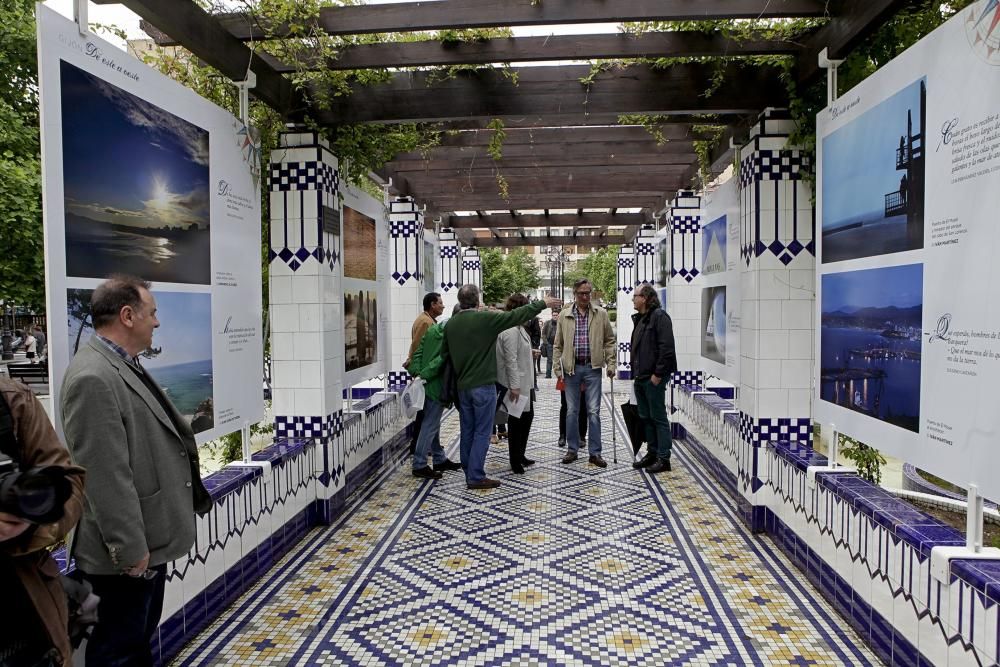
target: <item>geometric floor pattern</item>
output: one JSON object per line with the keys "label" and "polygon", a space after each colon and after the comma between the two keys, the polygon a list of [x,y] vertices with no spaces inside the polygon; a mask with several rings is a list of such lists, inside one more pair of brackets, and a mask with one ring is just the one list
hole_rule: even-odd
{"label": "geometric floor pattern", "polygon": [[[460,470],[434,482],[412,478],[408,459],[382,475],[355,496],[339,523],[316,530],[182,652],[175,665],[878,665],[878,660],[766,537],[752,536],[738,521],[728,499],[678,442],[674,449],[673,472],[653,477],[633,471],[628,447],[618,435],[618,464],[613,463],[611,419],[602,419],[606,470],[589,465],[584,457],[569,466],[558,462],[565,450],[557,449],[559,400],[552,381],[541,379],[528,456],[538,461],[524,476],[510,473],[503,444],[491,448],[486,474],[503,480],[502,486],[492,491],[467,491]],[[450,454],[457,459],[457,414],[449,415],[442,426],[442,441],[451,443]]]}

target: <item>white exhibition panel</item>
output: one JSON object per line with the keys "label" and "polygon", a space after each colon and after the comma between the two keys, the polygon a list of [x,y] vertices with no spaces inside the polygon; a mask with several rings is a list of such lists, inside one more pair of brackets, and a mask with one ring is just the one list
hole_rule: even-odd
{"label": "white exhibition panel", "polygon": [[730,178],[715,189],[702,195],[702,236],[700,264],[702,281],[699,328],[701,364],[704,371],[736,386],[740,385],[740,315],[741,295],[740,291],[739,234],[740,229],[738,179]]}
{"label": "white exhibition panel", "polygon": [[90,33],[81,37],[76,24],[41,4],[37,6],[47,301],[51,321],[49,350],[54,414],[58,415],[60,385],[73,352],[94,333],[89,317],[89,294],[110,273],[127,273],[151,281],[161,324],[152,341],[155,353],[141,362],[163,387],[179,411],[190,419],[200,444],[264,419],[263,360],[260,192],[256,149],[247,143],[244,127],[233,115]]}
{"label": "white exhibition panel", "polygon": [[883,451],[959,485],[976,483],[985,497],[1000,500],[1000,414],[995,390],[1000,379],[1000,308],[995,297],[1000,284],[1000,227],[996,213],[1000,208],[1000,5],[977,1],[818,114],[818,208],[821,231],[818,244],[815,418]]}
{"label": "white exhibition panel", "polygon": [[345,368],[343,383],[345,387],[359,384],[386,372],[386,344],[389,331],[389,253],[387,212],[385,204],[345,180],[341,181],[343,260],[341,264],[343,273]]}

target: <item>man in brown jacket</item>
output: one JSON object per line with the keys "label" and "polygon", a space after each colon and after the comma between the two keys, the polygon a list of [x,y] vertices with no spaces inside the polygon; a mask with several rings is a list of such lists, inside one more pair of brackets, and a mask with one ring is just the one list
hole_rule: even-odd
{"label": "man in brown jacket", "polygon": [[0,512],[0,591],[4,592],[0,606],[0,663],[5,658],[16,664],[7,654],[13,654],[27,660],[29,655],[39,660],[48,653],[53,664],[69,666],[73,659],[67,630],[68,614],[65,595],[60,584],[59,569],[47,550],[62,541],[81,516],[84,481],[84,470],[71,464],[69,453],[58,439],[49,419],[40,403],[24,384],[0,377],[0,398],[7,406],[12,423],[5,444],[0,443],[3,452],[16,462],[21,471],[47,466],[57,466],[65,470],[73,495],[64,503],[62,519],[47,525],[34,525],[14,515]]}

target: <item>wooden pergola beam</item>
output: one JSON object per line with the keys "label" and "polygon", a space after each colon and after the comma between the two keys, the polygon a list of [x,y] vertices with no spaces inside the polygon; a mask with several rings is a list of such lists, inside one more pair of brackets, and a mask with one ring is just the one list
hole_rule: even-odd
{"label": "wooden pergola beam", "polygon": [[[560,209],[580,208],[593,209],[614,207],[623,208],[662,208],[664,199],[662,191],[643,190],[622,192],[618,191],[602,191],[583,194],[574,193],[566,194],[557,193],[521,194],[514,192],[505,200],[495,193],[471,194],[458,193],[428,197],[420,194],[414,195],[418,203],[427,204],[428,209],[441,213],[476,210],[493,211],[513,209],[517,210]],[[669,186],[662,189],[669,192]]]}
{"label": "wooden pergola beam", "polygon": [[380,173],[384,178],[395,174],[408,175],[412,172],[429,174],[433,172],[447,171],[487,171],[532,168],[548,169],[578,167],[594,167],[609,170],[637,168],[642,166],[675,165],[688,165],[697,159],[697,155],[692,151],[674,154],[644,154],[617,153],[609,155],[562,155],[556,154],[541,156],[515,157],[505,157],[498,161],[491,161],[488,156],[480,155],[457,158],[441,158],[433,157],[427,160],[411,159],[396,159],[387,163]]}
{"label": "wooden pergola beam", "polygon": [[[689,161],[680,163],[655,165],[626,165],[610,169],[604,166],[592,167],[535,165],[517,168],[497,168],[486,164],[483,168],[427,171],[405,171],[405,178],[413,189],[419,190],[428,183],[465,183],[483,181],[495,181],[497,175],[502,175],[509,183],[533,178],[549,180],[561,180],[570,182],[589,181],[597,179],[612,179],[634,181],[643,179],[650,180],[662,177],[672,177],[684,174],[691,164]],[[400,173],[394,170],[386,170],[395,182]]]}
{"label": "wooden pergola beam", "polygon": [[580,236],[560,235],[523,237],[519,236],[509,237],[491,238],[472,236],[461,237],[464,244],[474,247],[491,248],[499,247],[504,248],[546,246],[550,245],[559,246],[574,245],[580,247],[600,247],[610,245],[621,245],[628,242],[626,234],[614,234],[616,235],[592,236]]}
{"label": "wooden pergola beam", "polygon": [[306,106],[305,100],[289,81],[266,61],[254,55],[249,48],[192,0],[94,0],[99,4],[122,4],[165,33],[172,35],[180,35],[179,44],[235,82],[245,80],[248,66],[257,77],[256,85],[249,93],[284,116],[293,117],[302,113]]}
{"label": "wooden pergola beam", "polygon": [[[471,64],[510,63],[537,61],[562,61],[624,58],[729,57],[771,55],[795,55],[802,50],[801,45],[789,41],[756,39],[736,40],[721,35],[692,31],[679,31],[630,35],[621,34],[603,35],[560,35],[541,37],[498,38],[473,42],[443,42],[439,41],[399,42],[350,45],[339,50],[336,58],[325,58],[319,55],[306,56],[300,59],[300,65],[311,70],[351,70]],[[274,68],[280,72],[295,72],[297,67],[281,63],[274,59]]]}
{"label": "wooden pergola beam", "polygon": [[[577,127],[568,126],[535,128],[505,128],[504,146],[528,144],[537,146],[548,144],[564,145],[569,144],[640,142],[655,145],[654,138],[646,128],[638,125],[622,125],[614,124],[610,126],[589,127],[589,126]],[[495,133],[489,129],[467,130],[452,133],[444,133],[440,138],[439,147],[466,147],[477,146],[484,147],[489,145]],[[690,141],[703,138],[706,134],[693,131],[692,121],[688,118],[672,120],[660,126],[659,131],[667,142]],[[705,125],[714,124],[705,121]]]}
{"label": "wooden pergola beam", "polygon": [[[437,2],[403,2],[387,4],[323,7],[312,25],[331,35],[342,35],[511,26],[694,20],[822,17],[827,15],[828,0],[617,0],[613,3],[600,0],[508,0],[485,3],[480,0],[448,0]],[[245,41],[290,36],[288,25],[268,26],[266,30],[248,20],[244,14],[220,15],[220,21],[234,36]]]}
{"label": "wooden pergola beam", "polygon": [[459,73],[455,78],[435,83],[428,72],[396,74],[390,82],[373,86],[353,85],[351,96],[333,98],[330,110],[315,114],[321,124],[432,122],[471,118],[489,118],[571,112],[670,114],[757,113],[767,107],[787,104],[787,92],[776,67],[741,68],[730,62],[722,73],[723,83],[706,96],[705,86],[718,72],[712,65],[686,63],[659,70],[642,64],[598,74],[588,86],[580,82],[591,74],[589,66],[517,68],[517,84],[495,69]]}
{"label": "wooden pergola beam", "polygon": [[458,229],[481,229],[487,227],[498,227],[515,226],[520,228],[561,227],[603,227],[612,226],[617,227],[639,225],[649,221],[649,217],[641,213],[622,213],[614,214],[591,212],[584,212],[579,214],[519,214],[513,217],[505,214],[489,214],[481,216],[465,216],[451,215],[447,217],[447,226]]}

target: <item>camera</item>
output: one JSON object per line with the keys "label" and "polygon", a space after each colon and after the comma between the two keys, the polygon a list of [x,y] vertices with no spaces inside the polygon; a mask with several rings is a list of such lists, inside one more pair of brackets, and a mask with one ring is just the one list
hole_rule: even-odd
{"label": "camera", "polygon": [[66,470],[58,466],[41,466],[22,471],[16,462],[8,456],[0,455],[0,512],[4,512],[36,524],[44,524],[56,522],[63,516],[65,504],[72,494],[72,486],[66,478]]}

